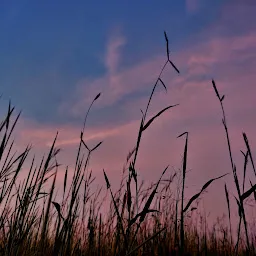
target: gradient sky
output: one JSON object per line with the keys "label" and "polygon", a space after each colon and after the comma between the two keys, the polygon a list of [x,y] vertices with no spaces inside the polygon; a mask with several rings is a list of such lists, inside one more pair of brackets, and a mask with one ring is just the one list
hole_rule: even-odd
{"label": "gradient sky", "polygon": [[[221,93],[226,95],[224,102],[232,141],[232,148],[240,172],[243,163],[240,149],[245,150],[241,134],[246,131],[254,154],[256,145],[255,129],[256,125],[256,74],[255,70],[256,58],[256,5],[253,0],[237,1],[204,0],[144,1],[71,1],[44,1],[40,3],[31,0],[15,1],[0,2],[0,92],[2,96],[0,115],[4,115],[9,98],[18,109],[23,111],[16,136],[16,145],[18,149],[24,148],[27,143],[33,143],[33,151],[40,156],[46,153],[57,131],[60,132],[58,143],[63,149],[59,157],[60,163],[71,165],[75,162],[74,151],[77,147],[84,116],[91,100],[101,91],[101,97],[94,106],[88,121],[86,140],[90,146],[103,139],[102,147],[94,154],[91,165],[97,179],[96,183],[103,184],[102,168],[106,170],[112,183],[118,182],[126,155],[134,145],[141,115],[140,110],[144,108],[154,83],[166,58],[163,30],[167,32],[170,44],[171,58],[181,71],[180,76],[169,66],[163,74],[163,78],[168,88],[167,94],[159,87],[156,92],[150,111],[151,115],[167,105],[179,103],[178,107],[172,109],[153,124],[144,136],[138,165],[141,178],[150,182],[157,179],[162,171],[168,164],[177,171],[181,166],[184,140],[175,138],[181,133],[189,130],[189,166],[187,195],[196,192],[208,179],[231,171],[224,131],[221,122],[221,110],[211,84],[213,77]],[[228,188],[233,189],[233,181],[231,176],[211,186],[204,198],[206,210],[220,215],[225,210],[224,191],[224,182],[228,183]],[[251,174],[251,178],[255,183],[255,179]]]}

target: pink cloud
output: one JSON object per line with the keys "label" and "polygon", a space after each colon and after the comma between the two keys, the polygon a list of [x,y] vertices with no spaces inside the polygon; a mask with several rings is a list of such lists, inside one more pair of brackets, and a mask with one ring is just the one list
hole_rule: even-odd
{"label": "pink cloud", "polygon": [[[58,138],[55,146],[62,147],[67,147],[79,144],[80,139],[80,135],[82,126],[81,127],[72,125],[42,125],[30,120],[21,119],[19,125],[19,132],[16,136],[20,144],[31,143],[37,146],[44,147],[50,147],[57,132],[58,132]],[[92,129],[93,128],[88,127],[85,132],[85,139],[88,144],[93,144],[94,141],[100,140],[113,136],[119,132],[119,128],[106,128],[97,127]]]}
{"label": "pink cloud", "polygon": [[[188,177],[188,184],[187,195],[191,194],[197,191],[204,182],[211,178],[231,171],[227,148],[225,134],[221,122],[221,114],[220,107],[212,87],[210,77],[214,77],[211,72],[219,78],[215,81],[221,93],[226,95],[225,104],[232,143],[232,148],[240,172],[242,165],[242,159],[239,150],[245,148],[242,138],[242,131],[246,132],[250,139],[253,151],[255,151],[256,142],[253,137],[254,127],[256,127],[254,98],[255,92],[254,82],[256,77],[250,68],[250,63],[237,68],[236,60],[245,62],[251,56],[247,52],[253,52],[255,36],[249,35],[242,38],[237,37],[215,40],[195,48],[193,53],[186,56],[187,52],[178,57],[181,63],[188,63],[187,71],[182,78],[173,79],[166,75],[165,81],[170,91],[167,95],[159,91],[154,97],[152,109],[155,111],[168,104],[181,103],[181,105],[159,119],[144,135],[139,163],[141,178],[156,179],[161,170],[162,165],[170,163],[176,167],[180,166],[180,163],[184,142],[175,140],[175,136],[184,131],[190,131],[189,158],[189,168],[194,169]],[[223,180],[210,188],[205,203],[206,207],[215,214],[221,214],[225,206],[223,195]],[[123,107],[129,112],[132,107],[137,109],[145,107],[145,99],[140,99]],[[200,69],[193,69],[193,66],[202,65],[208,73],[208,78],[197,77],[200,73]],[[232,190],[234,190],[232,176],[225,178]],[[227,66],[230,65],[226,72],[219,72]],[[128,131],[123,134],[123,138],[133,131]],[[244,55],[235,49],[247,51]],[[215,49],[217,44],[216,56],[212,53]],[[129,142],[128,138],[126,143],[121,143],[125,146]],[[221,206],[216,210],[216,203]],[[214,67],[220,62],[219,67]],[[202,56],[209,56],[203,59]],[[186,60],[193,60],[192,63]]]}
{"label": "pink cloud", "polygon": [[[219,39],[214,39],[210,41],[194,47],[175,56],[173,58],[177,60],[184,71],[182,75],[177,77],[170,69],[164,74],[164,80],[170,92],[166,95],[163,90],[158,90],[156,95],[153,100],[152,105],[154,112],[168,104],[180,103],[181,105],[171,112],[170,116],[173,121],[183,122],[197,120],[207,126],[207,120],[202,119],[209,117],[208,113],[217,110],[220,114],[218,104],[213,94],[210,79],[215,76],[210,74],[218,63],[225,63],[230,61],[229,66],[231,66],[226,74],[219,76],[216,82],[221,91],[228,93],[228,97],[232,97],[229,102],[235,102],[236,104],[229,103],[227,107],[234,112],[238,111],[241,107],[246,107],[247,111],[253,108],[253,99],[247,101],[241,106],[242,98],[253,97],[254,87],[252,86],[254,73],[245,73],[248,68],[245,66],[240,68],[241,73],[233,73],[232,67],[235,65],[235,61],[240,52],[236,52],[237,49],[250,51],[254,49],[255,35],[248,35],[243,37],[238,37]],[[122,78],[119,85],[122,92],[121,97],[132,92],[138,92],[145,89],[149,92],[157,75],[161,66],[161,57],[157,57],[128,69],[118,73],[117,75]],[[30,138],[41,138],[42,142],[48,145],[55,134],[56,130],[60,130],[59,145],[64,146],[73,145],[79,142],[79,138],[80,128],[71,126],[53,127],[49,128],[45,127],[39,128],[35,126],[35,131],[28,130],[24,137],[30,134]],[[96,128],[87,131],[87,140],[105,139],[109,137],[117,136],[126,126],[130,127],[130,122],[120,127],[112,128],[111,127],[98,129]],[[144,107],[146,103],[146,98],[141,98],[122,106],[125,115],[132,112],[131,117],[138,126],[139,109]],[[239,83],[246,82],[246,90],[238,91]],[[102,85],[105,78],[100,78],[92,83]],[[119,98],[114,98],[110,101],[104,103],[113,104]],[[239,57],[239,61],[242,58],[246,59],[250,55],[246,54]],[[131,77],[131,86],[127,86],[127,82]],[[205,72],[208,76],[204,77]],[[103,92],[102,98],[105,97]],[[142,74],[149,74],[149,76]],[[159,118],[160,124],[162,122]],[[92,85],[91,89],[94,89]]]}
{"label": "pink cloud", "polygon": [[[243,164],[240,149],[245,149],[241,134],[244,130],[248,135],[254,155],[256,146],[254,132],[256,124],[255,120],[255,98],[256,90],[254,84],[256,80],[256,76],[251,64],[256,55],[256,34],[251,33],[241,36],[227,37],[223,38],[219,37],[203,42],[173,56],[173,60],[181,70],[181,75],[177,76],[169,67],[164,73],[163,78],[168,89],[167,95],[164,90],[158,88],[150,108],[150,115],[156,114],[163,106],[179,103],[181,104],[162,116],[147,130],[143,136],[137,167],[139,172],[139,178],[149,181],[155,180],[159,177],[162,170],[169,164],[177,170],[181,165],[184,144],[184,140],[175,137],[185,131],[189,131],[189,149],[188,168],[193,170],[188,173],[186,195],[187,199],[194,193],[209,179],[231,171],[225,135],[221,122],[221,110],[211,84],[211,78],[216,78],[216,82],[221,94],[227,95],[224,101],[232,144],[232,149],[240,172]],[[164,61],[164,57],[158,56],[121,71],[116,68],[119,59],[117,50],[122,44],[122,40],[118,39],[107,51],[108,66],[113,76],[119,83],[114,86],[109,79],[109,74],[94,80],[81,81],[77,88],[78,103],[73,109],[73,114],[79,115],[99,91],[104,92],[99,100],[99,108],[113,104],[129,94],[148,91],[148,96]],[[101,147],[93,156],[91,160],[91,166],[97,178],[97,183],[104,185],[102,169],[106,169],[112,184],[117,186],[121,176],[123,164],[129,151],[133,148],[139,126],[140,108],[144,109],[148,98],[143,97],[127,102],[121,106],[123,116],[129,116],[129,120],[122,125],[117,126],[108,124],[104,126],[93,128],[88,127],[85,134],[85,139],[91,146],[103,139]],[[58,129],[60,133],[57,145],[62,146],[64,151],[60,153],[60,161],[65,164],[73,164],[75,159],[75,152],[79,142],[80,128],[73,125],[58,126],[40,126],[26,120],[23,124],[18,142],[22,144],[28,139],[35,142],[35,146],[40,152],[49,146]],[[228,176],[223,180],[217,182],[209,189],[209,193],[204,196],[206,209],[210,211],[215,215],[220,215],[225,209],[225,201],[223,195],[224,181],[226,181],[230,190],[234,192],[232,176]],[[63,177],[60,175],[59,183]],[[69,106],[74,104],[69,102]]]}
{"label": "pink cloud", "polygon": [[[182,73],[179,78],[174,72],[166,72],[169,80],[172,76],[172,82],[171,89],[180,88],[184,88],[185,83],[189,83],[197,76],[209,80],[217,75],[221,71],[216,71],[223,62],[234,62],[231,68],[237,68],[234,64],[240,61],[248,59],[251,51],[255,50],[255,45],[256,38],[255,34],[249,34],[244,36],[235,36],[228,38],[214,38],[211,40],[192,47],[186,50],[181,53],[177,53],[173,55],[176,65],[180,68]],[[62,105],[62,111],[68,109],[72,106],[70,114],[77,116],[81,115],[81,112],[87,107],[98,92],[102,92],[102,96],[99,101],[96,107],[102,107],[112,105],[124,97],[132,93],[144,92],[146,89],[148,92],[154,83],[162,64],[164,61],[164,57],[156,56],[151,59],[147,60],[127,69],[115,72],[115,74],[110,76],[108,74],[90,81],[86,79],[80,82],[77,87],[74,101],[66,103],[66,106]],[[116,43],[113,43],[112,49],[121,44],[122,40],[118,39]],[[225,67],[222,72],[226,72],[230,65]]]}

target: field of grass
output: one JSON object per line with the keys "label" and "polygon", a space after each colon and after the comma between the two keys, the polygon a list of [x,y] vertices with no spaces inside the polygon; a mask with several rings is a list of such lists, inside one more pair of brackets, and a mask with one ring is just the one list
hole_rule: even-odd
{"label": "field of grass", "polygon": [[[62,190],[63,196],[62,201],[55,202],[56,186],[56,176],[59,171],[59,165],[56,158],[59,150],[56,146],[57,135],[47,156],[37,165],[33,160],[27,177],[20,182],[18,178],[30,151],[29,146],[19,156],[15,152],[12,134],[20,115],[14,117],[14,108],[9,104],[7,113],[0,125],[1,142],[0,147],[0,158],[1,162],[0,173],[0,255],[12,256],[35,255],[86,255],[90,256],[137,255],[256,255],[255,235],[248,224],[245,203],[246,199],[253,196],[256,202],[256,185],[250,181],[251,186],[250,190],[245,190],[245,181],[247,177],[247,167],[250,163],[256,177],[256,171],[247,134],[242,134],[247,152],[243,152],[244,158],[243,180],[239,180],[231,149],[231,143],[224,108],[224,96],[218,90],[216,84],[212,81],[212,90],[216,95],[216,105],[219,101],[222,112],[222,121],[227,141],[227,148],[230,157],[231,171],[236,189],[235,199],[237,204],[237,209],[231,209],[230,200],[234,200],[226,184],[223,191],[227,204],[227,223],[219,221],[209,230],[206,217],[193,206],[205,190],[227,174],[217,177],[213,177],[199,188],[199,192],[188,200],[184,200],[184,195],[186,180],[189,133],[184,131],[178,136],[180,140],[184,139],[184,147],[182,169],[180,173],[175,172],[167,179],[162,177],[168,169],[168,165],[163,171],[158,180],[151,187],[147,188],[139,181],[136,166],[137,158],[143,134],[151,125],[167,111],[174,111],[176,105],[168,106],[152,117],[148,118],[148,110],[157,85],[161,86],[163,90],[167,90],[164,82],[161,77],[163,70],[169,65],[179,73],[178,69],[170,59],[168,40],[165,32],[166,50],[166,60],[153,88],[146,107],[143,112],[134,149],[128,153],[125,170],[119,174],[122,178],[120,187],[117,191],[113,191],[107,173],[103,170],[107,191],[111,199],[107,214],[103,214],[101,210],[101,190],[92,195],[89,188],[94,180],[92,172],[88,171],[89,159],[101,144],[100,142],[92,148],[87,147],[84,136],[85,126],[90,109],[100,96],[99,93],[94,99],[88,109],[80,137],[80,141],[75,164],[75,171],[71,173],[68,168],[60,171],[65,171]],[[236,226],[232,224],[230,211],[238,211],[240,219]],[[170,186],[175,179],[179,179],[179,185],[174,192]],[[46,193],[44,188],[48,183],[50,188]],[[197,219],[190,214],[196,210]],[[70,185],[66,185],[68,178],[72,180]]]}

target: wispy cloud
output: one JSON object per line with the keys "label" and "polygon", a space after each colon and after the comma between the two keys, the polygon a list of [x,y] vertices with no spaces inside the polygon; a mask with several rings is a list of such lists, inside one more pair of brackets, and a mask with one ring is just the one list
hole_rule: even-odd
{"label": "wispy cloud", "polygon": [[[249,68],[251,64],[250,60],[253,52],[256,52],[254,43],[256,36],[250,34],[246,36],[220,39],[215,38],[176,55],[174,59],[179,61],[183,73],[180,77],[173,73],[171,69],[167,70],[163,78],[168,88],[168,94],[164,94],[164,90],[159,89],[153,99],[151,113],[159,110],[166,105],[180,103],[180,106],[172,110],[171,113],[161,117],[155,126],[164,130],[158,136],[154,135],[158,139],[167,135],[169,129],[171,130],[175,129],[178,133],[182,129],[201,131],[202,135],[209,131],[214,122],[218,122],[219,107],[214,96],[211,85],[211,79],[216,77],[216,81],[221,91],[227,95],[227,105],[231,118],[230,123],[242,129],[242,124],[234,120],[244,119],[246,128],[255,125],[252,118],[254,103],[253,96],[255,92],[254,86],[255,76],[253,70]],[[136,100],[128,101],[122,104],[122,115],[127,116],[134,118],[133,120],[126,120],[124,124],[118,126],[114,123],[110,125],[108,123],[99,127],[88,128],[86,132],[86,141],[106,140],[110,141],[114,140],[119,145],[118,138],[124,137],[129,139],[129,134],[133,134],[134,140],[139,125],[138,118],[139,109],[145,107],[147,96],[143,95]],[[137,93],[141,90],[147,89],[148,93],[151,89],[161,67],[160,62],[165,60],[159,56],[117,73],[122,78],[120,85],[124,94],[132,92]],[[21,138],[28,138],[49,146],[57,130],[61,133],[57,144],[64,147],[71,147],[75,145],[79,142],[79,136],[80,128],[72,125],[59,126],[40,126],[26,122],[27,125],[21,133]],[[132,87],[127,88],[127,82],[129,76],[134,83]],[[109,156],[108,161],[117,162]],[[117,98],[113,98],[112,105],[116,102]],[[144,74],[149,74],[150,78],[145,78]],[[243,114],[244,110],[247,114],[247,120]],[[110,151],[113,144],[109,142]],[[244,62],[243,66],[237,65]],[[124,145],[128,142],[125,138],[126,143],[120,143]],[[106,104],[112,104],[109,100]],[[122,116],[117,116],[116,118],[122,118]],[[240,89],[243,83],[243,90]],[[104,79],[96,81],[104,81]],[[102,96],[104,99],[104,92]]]}
{"label": "wispy cloud", "polygon": [[117,72],[111,76],[107,74],[101,77],[91,80],[85,79],[79,83],[76,89],[76,95],[72,102],[68,102],[61,106],[61,111],[70,111],[70,114],[77,116],[81,115],[86,107],[88,106],[97,93],[102,92],[102,96],[99,100],[97,106],[101,107],[113,105],[124,97],[136,92],[141,92],[145,90],[145,88],[149,88],[154,81],[157,75],[158,71],[161,67],[161,62],[165,59],[157,57],[150,60],[127,69]]}
{"label": "wispy cloud", "polygon": [[[220,92],[226,95],[224,102],[226,110],[232,145],[238,168],[242,166],[242,160],[239,150],[245,148],[241,135],[242,131],[246,132],[250,140],[252,151],[256,149],[256,142],[253,134],[256,126],[255,115],[256,75],[254,69],[256,62],[256,33],[251,31],[244,33],[225,36],[215,34],[211,37],[203,31],[198,37],[206,40],[198,40],[198,44],[193,44],[188,48],[176,53],[171,57],[182,73],[178,77],[172,69],[167,68],[162,77],[168,89],[167,95],[162,89],[157,88],[150,110],[151,114],[158,111],[164,106],[179,103],[180,105],[159,118],[143,135],[141,150],[139,155],[138,170],[141,179],[154,180],[168,163],[177,170],[180,166],[184,141],[176,139],[176,136],[185,131],[189,131],[189,153],[188,166],[193,171],[188,174],[188,184],[187,195],[191,194],[208,179],[230,171],[230,165],[224,131],[221,122],[221,110],[211,85],[211,78],[215,79]],[[121,56],[120,48],[126,44],[125,35],[116,34],[111,36],[107,44],[104,62],[107,72],[103,75],[95,78],[82,80],[78,83],[74,96],[75,100],[67,103],[66,112],[71,107],[70,115],[81,115],[98,92],[102,92],[102,96],[97,103],[98,114],[108,106],[115,106],[112,121],[102,125],[88,128],[85,134],[85,140],[92,145],[100,140],[104,140],[99,150],[92,156],[91,165],[95,175],[102,178],[102,168],[106,168],[109,176],[113,183],[117,180],[128,152],[134,145],[139,125],[139,109],[144,108],[149,94],[165,59],[165,54],[160,56],[156,55],[137,64],[120,70]],[[79,141],[80,128],[73,124],[61,126],[52,125],[46,126],[24,122],[19,139],[22,144],[28,137],[36,142],[36,147],[40,145],[40,150],[49,145],[58,129],[60,134],[57,144],[65,149],[60,158],[67,164]],[[225,206],[221,200],[222,196],[223,182],[219,181],[214,187],[214,193],[209,194],[211,204],[206,202],[206,208],[214,213],[222,214],[223,207],[216,208],[216,204]],[[123,124],[117,126],[116,119],[124,119]],[[225,178],[232,183],[231,177]],[[131,94],[137,96],[130,99]],[[120,113],[116,110],[121,108]]]}
{"label": "wispy cloud", "polygon": [[125,45],[126,40],[125,40],[124,36],[119,33],[121,32],[116,32],[112,34],[111,34],[108,40],[106,49],[105,60],[105,64],[109,74],[112,75],[113,75],[118,71],[118,67],[120,63],[121,54],[120,50],[122,50],[120,48]]}

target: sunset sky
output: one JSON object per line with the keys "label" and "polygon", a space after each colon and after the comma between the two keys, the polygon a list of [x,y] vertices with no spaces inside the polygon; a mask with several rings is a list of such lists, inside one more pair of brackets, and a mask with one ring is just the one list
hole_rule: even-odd
{"label": "sunset sky", "polygon": [[[185,131],[189,131],[187,192],[187,199],[209,179],[231,171],[220,106],[211,84],[211,79],[215,79],[219,91],[226,96],[224,101],[235,160],[238,167],[238,172],[242,174],[243,158],[240,150],[245,150],[241,132],[246,132],[253,152],[256,158],[256,71],[256,4],[254,0],[222,0],[124,1],[71,1],[45,1],[41,3],[32,0],[16,1],[4,1],[0,2],[0,91],[2,95],[0,113],[2,118],[7,109],[9,98],[22,114],[15,136],[17,149],[21,150],[29,143],[33,144],[32,152],[37,154],[38,161],[49,148],[57,131],[59,131],[58,144],[62,149],[58,161],[64,165],[73,165],[84,117],[91,100],[101,91],[102,95],[95,104],[89,117],[85,135],[86,142],[91,146],[103,140],[102,146],[94,154],[91,161],[91,167],[96,178],[95,184],[104,185],[102,168],[108,173],[111,183],[118,184],[127,154],[134,146],[141,116],[140,109],[145,109],[148,98],[166,57],[164,30],[168,33],[171,58],[180,71],[178,75],[171,66],[167,67],[162,77],[167,87],[167,93],[160,85],[157,89],[149,112],[151,116],[167,105],[180,104],[159,118],[144,134],[138,161],[139,178],[149,182],[157,180],[165,166],[170,165],[169,174],[181,167],[184,144],[184,139],[176,137]],[[212,185],[202,201],[207,211],[220,216],[226,209],[224,197],[224,182],[231,191],[234,187],[231,175]],[[256,183],[250,164],[249,169],[251,180]],[[62,182],[61,173],[58,179]]]}

